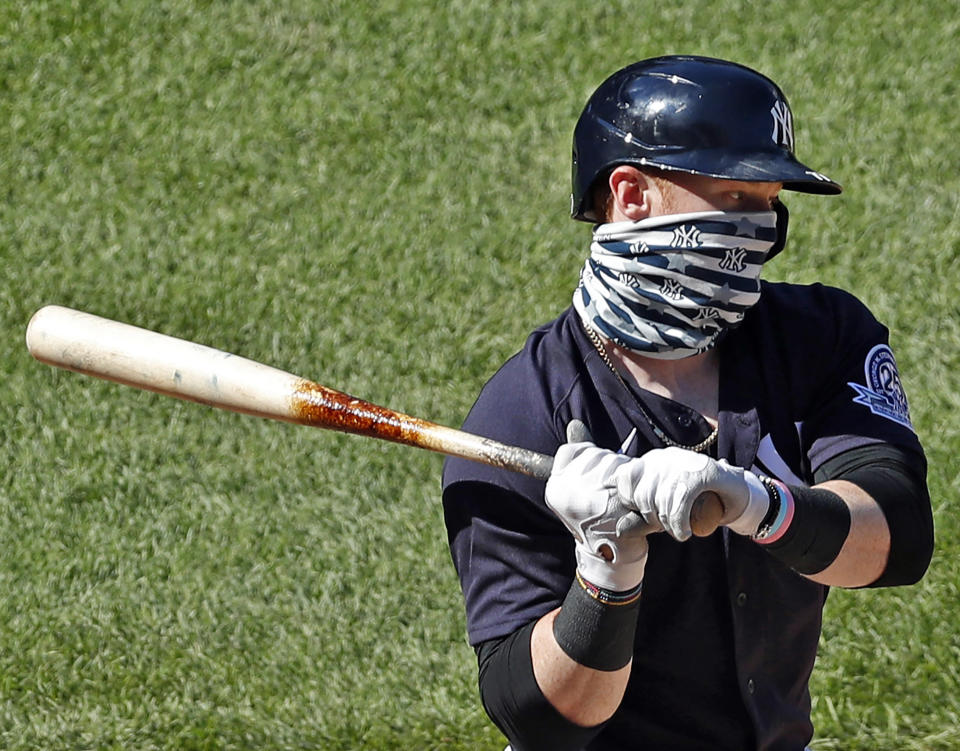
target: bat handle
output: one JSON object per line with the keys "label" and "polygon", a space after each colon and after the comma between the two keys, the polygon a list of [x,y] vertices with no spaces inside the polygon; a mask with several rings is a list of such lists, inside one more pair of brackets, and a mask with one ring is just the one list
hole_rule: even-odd
{"label": "bat handle", "polygon": [[690,515],[691,528],[694,536],[705,537],[713,533],[719,526],[725,512],[725,507],[719,495],[711,491],[706,491],[695,500]]}

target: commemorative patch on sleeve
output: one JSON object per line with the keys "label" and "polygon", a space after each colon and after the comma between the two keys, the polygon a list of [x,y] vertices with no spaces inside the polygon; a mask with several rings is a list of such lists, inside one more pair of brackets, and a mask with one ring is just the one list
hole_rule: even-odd
{"label": "commemorative patch on sleeve", "polygon": [[881,344],[872,348],[865,359],[864,372],[866,386],[853,382],[847,383],[858,394],[853,398],[853,402],[868,407],[873,414],[881,416],[913,430],[907,400],[892,351],[887,345]]}

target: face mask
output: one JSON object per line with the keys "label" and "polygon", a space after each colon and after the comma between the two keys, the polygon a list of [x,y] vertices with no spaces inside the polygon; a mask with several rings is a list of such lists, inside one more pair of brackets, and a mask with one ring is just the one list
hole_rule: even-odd
{"label": "face mask", "polygon": [[745,212],[714,211],[653,217],[637,222],[618,222],[595,227],[590,255],[583,268],[573,302],[584,323],[621,346],[652,358],[678,359],[701,353],[714,347],[720,334],[742,322],[746,311],[760,299],[760,268],[778,237],[775,211]]}

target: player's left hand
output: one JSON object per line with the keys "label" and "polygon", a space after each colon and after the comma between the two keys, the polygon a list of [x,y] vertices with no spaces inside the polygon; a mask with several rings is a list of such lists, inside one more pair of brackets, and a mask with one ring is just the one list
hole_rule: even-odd
{"label": "player's left hand", "polygon": [[661,528],[677,540],[684,541],[692,535],[690,516],[695,501],[704,492],[711,491],[719,495],[724,505],[724,514],[720,523],[741,534],[754,534],[769,508],[769,497],[765,487],[753,473],[699,453],[674,447],[649,451],[640,457],[618,467],[615,474],[617,490],[624,505],[635,510],[649,522],[659,521]]}
{"label": "player's left hand", "polygon": [[650,530],[643,517],[621,504],[613,479],[618,468],[634,460],[626,456],[595,446],[582,422],[573,419],[567,427],[568,442],[559,448],[554,459],[553,469],[546,486],[545,501],[573,535],[578,569],[585,579],[596,586],[612,591],[626,591],[634,588],[642,581],[648,549],[646,535]]}

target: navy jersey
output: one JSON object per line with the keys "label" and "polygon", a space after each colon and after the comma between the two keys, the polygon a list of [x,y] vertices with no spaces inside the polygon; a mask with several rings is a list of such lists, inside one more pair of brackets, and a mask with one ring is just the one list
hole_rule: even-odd
{"label": "navy jersey", "polygon": [[[665,534],[651,535],[630,682],[620,709],[588,748],[628,749],[643,743],[658,749],[802,749],[812,736],[808,680],[814,664],[827,588],[798,575],[748,539],[722,529],[710,536],[679,543]],[[922,455],[884,328],[854,296],[830,287],[763,283],[762,299],[719,344],[719,431],[715,456],[793,484],[813,485],[818,468],[841,452],[883,441]],[[636,456],[661,445],[637,406],[638,399],[675,441],[692,446],[707,436],[712,428],[696,411],[640,388],[628,392],[595,351],[574,310],[535,331],[520,351],[486,384],[463,426],[467,431],[551,455],[564,441],[566,423],[575,418],[584,421],[598,445]],[[475,645],[508,634],[560,606],[572,582],[575,566],[573,538],[544,503],[544,483],[526,476],[451,457],[443,466],[444,510],[452,556],[463,588],[470,642]]]}

